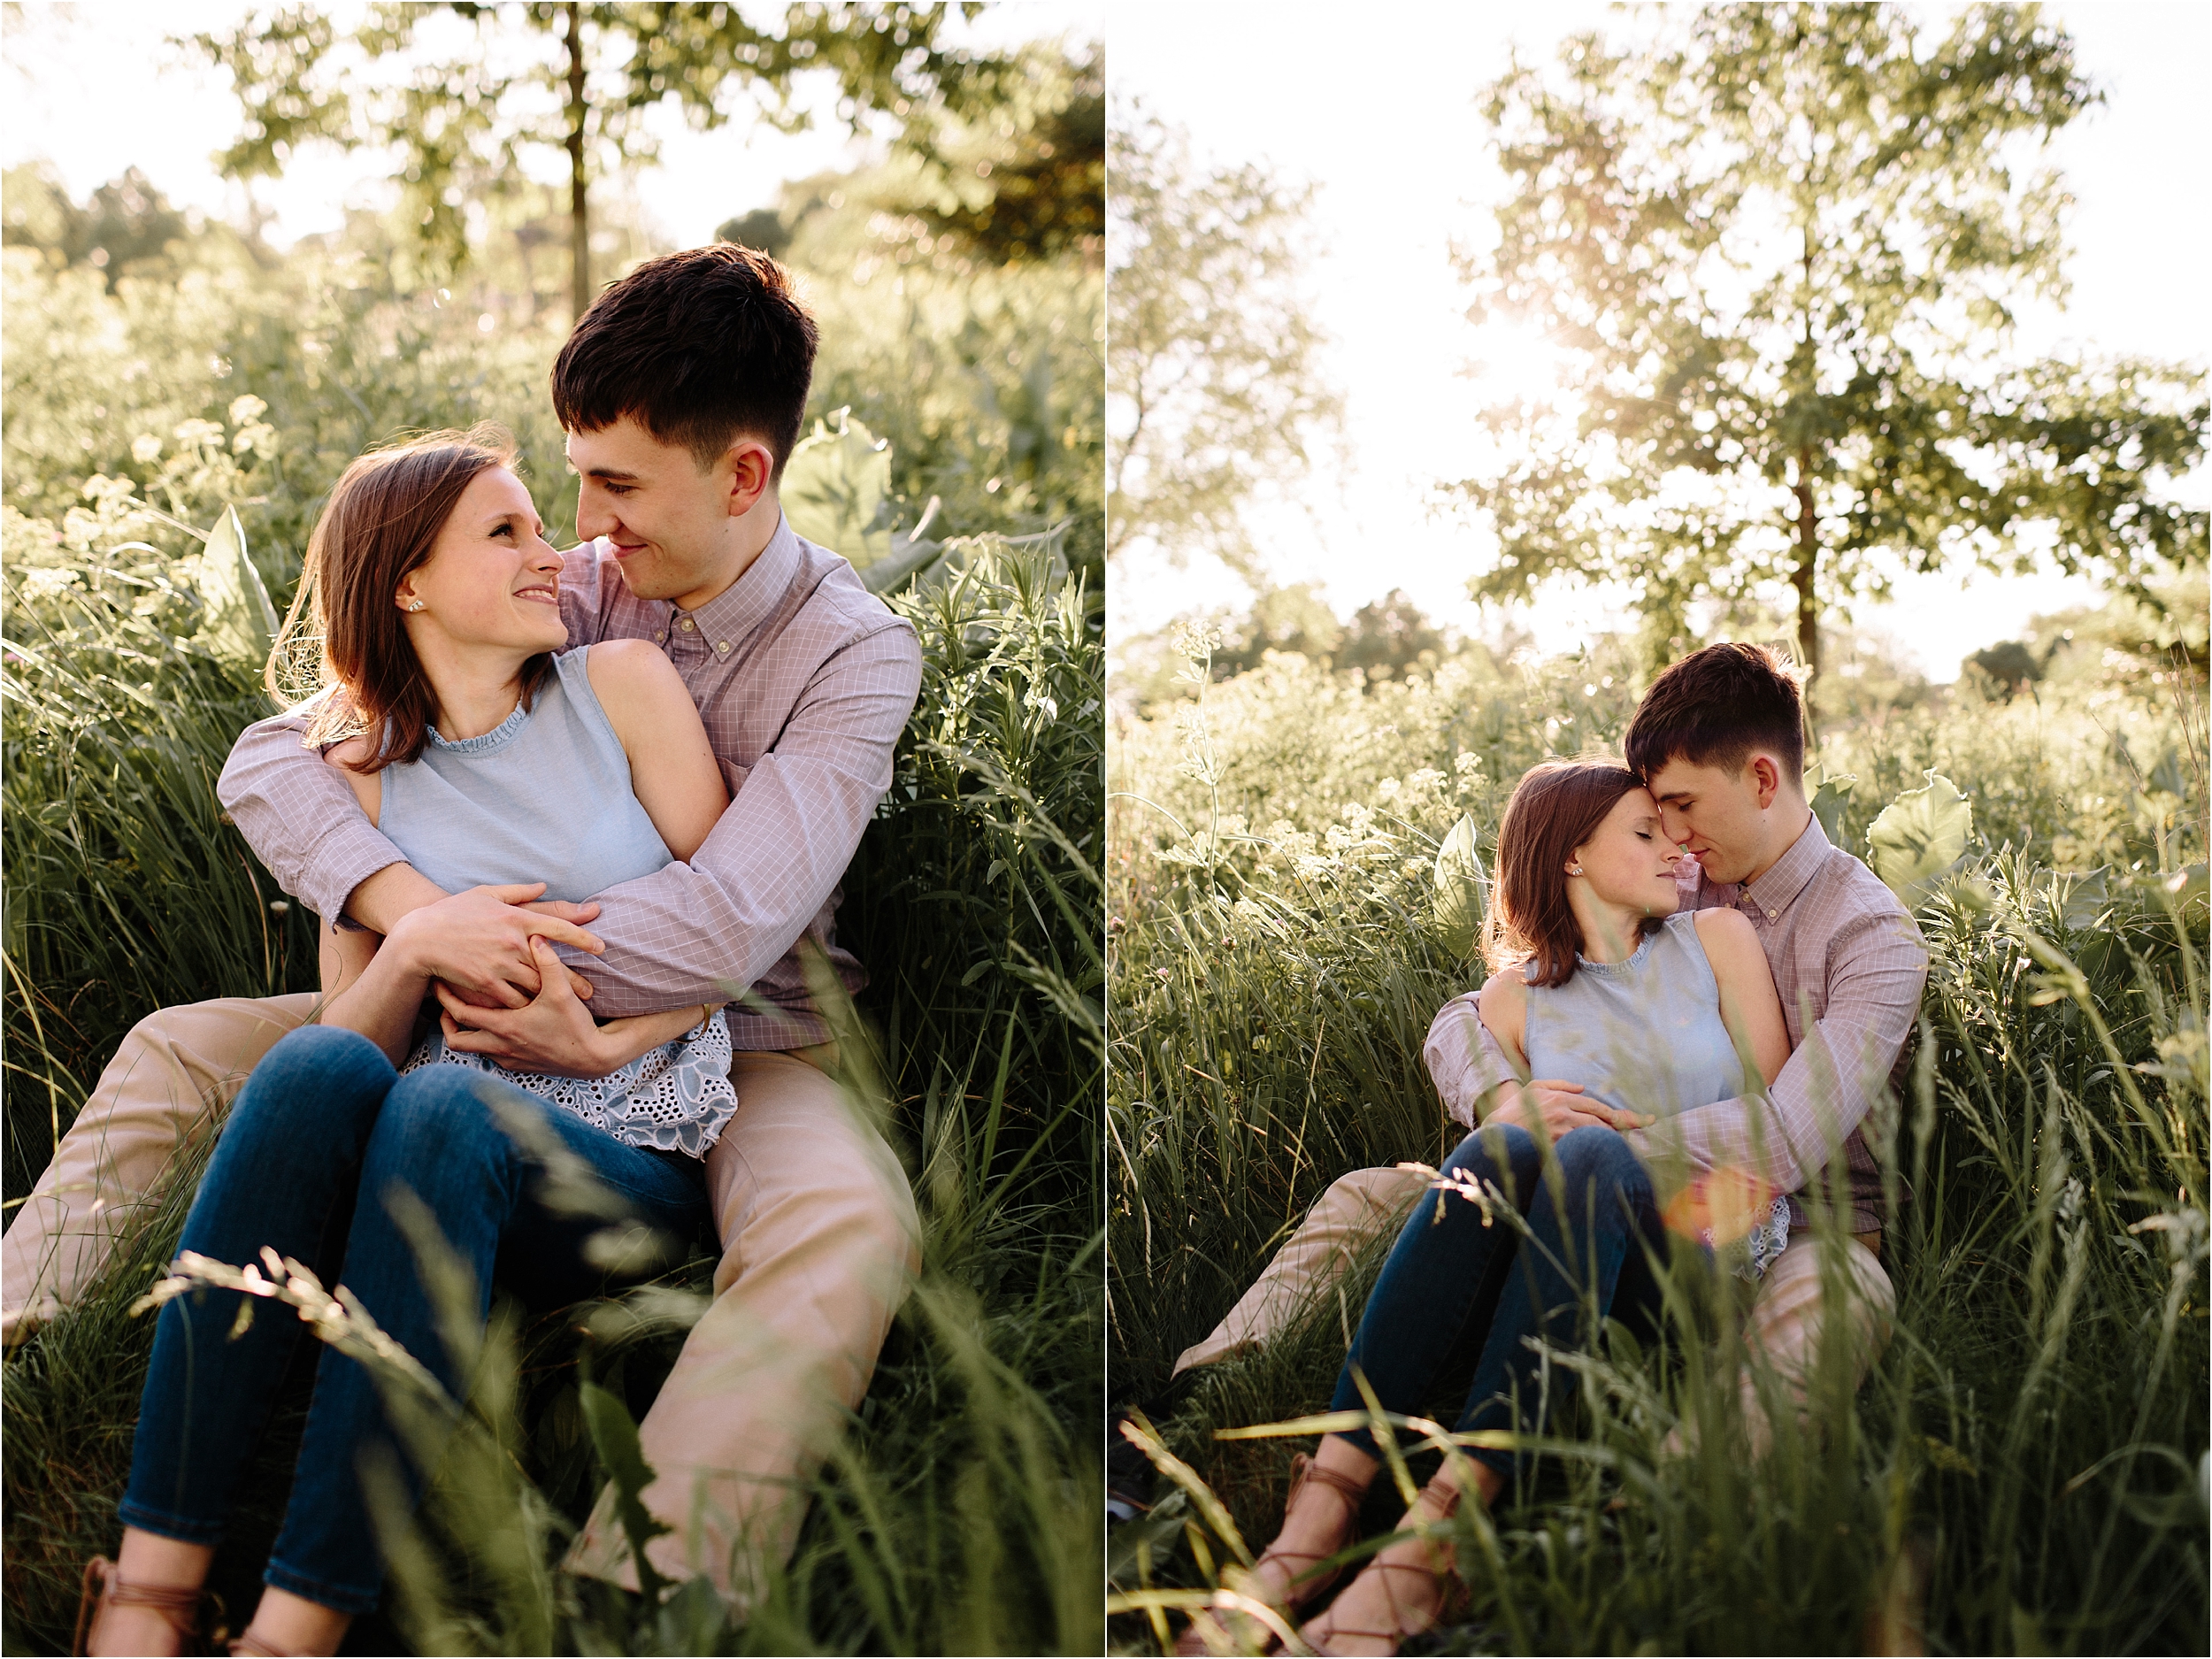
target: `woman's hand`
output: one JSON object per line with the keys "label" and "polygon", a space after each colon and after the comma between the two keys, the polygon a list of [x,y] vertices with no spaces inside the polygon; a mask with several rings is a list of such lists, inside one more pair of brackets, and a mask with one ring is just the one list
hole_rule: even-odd
{"label": "woman's hand", "polygon": [[1498,1104],[1482,1118],[1482,1127],[1503,1124],[1534,1133],[1538,1120],[1543,1123],[1546,1140],[1555,1141],[1576,1129],[1595,1125],[1623,1131],[1647,1126],[1655,1119],[1644,1115],[1616,1109],[1601,1101],[1586,1097],[1580,1084],[1557,1079],[1532,1079],[1526,1086],[1508,1082],[1498,1090]]}
{"label": "woman's hand", "polygon": [[551,944],[542,936],[529,941],[542,986],[535,998],[518,1010],[488,1009],[470,1005],[443,982],[434,983],[447,1045],[456,1051],[486,1056],[507,1069],[545,1075],[600,1079],[659,1045],[682,1035],[707,1016],[702,1004],[596,1025],[573,991]]}
{"label": "woman's hand", "polygon": [[[548,939],[596,955],[604,949],[603,942],[574,922],[549,911],[539,900],[544,882],[476,887],[408,913],[391,929],[391,943],[403,942],[409,958],[425,976],[453,987],[467,1001],[518,1010],[542,990],[541,964],[549,960],[572,994],[581,994],[555,953],[539,950],[537,941]],[[596,906],[576,907],[579,916],[596,915]]]}

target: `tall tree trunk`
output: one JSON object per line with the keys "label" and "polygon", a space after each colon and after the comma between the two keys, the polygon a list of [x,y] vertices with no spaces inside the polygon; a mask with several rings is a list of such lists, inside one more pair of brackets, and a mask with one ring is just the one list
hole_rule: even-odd
{"label": "tall tree trunk", "polygon": [[572,303],[573,318],[580,319],[590,305],[593,295],[589,268],[589,246],[585,160],[585,73],[580,22],[580,4],[572,0],[566,5],[570,127],[566,142],[571,162]]}
{"label": "tall tree trunk", "polygon": [[1792,580],[1797,595],[1797,634],[1800,654],[1810,682],[1817,679],[1821,665],[1820,637],[1815,586],[1818,551],[1817,531],[1812,472],[1813,455],[1809,444],[1800,448],[1797,458],[1797,477],[1793,489],[1799,509],[1796,523],[1799,557]]}

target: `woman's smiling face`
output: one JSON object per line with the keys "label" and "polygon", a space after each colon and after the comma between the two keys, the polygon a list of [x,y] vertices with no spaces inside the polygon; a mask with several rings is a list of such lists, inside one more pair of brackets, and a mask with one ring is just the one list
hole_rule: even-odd
{"label": "woman's smiling face", "polygon": [[428,559],[402,580],[396,598],[411,635],[436,634],[457,645],[510,647],[529,654],[561,649],[568,635],[559,611],[557,583],[563,560],[542,538],[542,526],[526,488],[503,466],[481,471],[469,482],[437,534]]}
{"label": "woman's smiling face", "polygon": [[1680,901],[1674,869],[1680,849],[1665,837],[1658,806],[1648,790],[1639,787],[1623,794],[1587,841],[1576,849],[1571,864],[1577,864],[1594,899],[1646,915],[1671,915]]}

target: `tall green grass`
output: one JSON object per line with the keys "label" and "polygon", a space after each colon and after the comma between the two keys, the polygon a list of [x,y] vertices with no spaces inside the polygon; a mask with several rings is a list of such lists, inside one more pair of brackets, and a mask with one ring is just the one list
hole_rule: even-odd
{"label": "tall green grass", "polygon": [[[933,581],[892,600],[922,635],[926,685],[896,757],[896,781],[847,879],[843,935],[875,975],[858,1008],[839,1012],[849,1089],[879,1118],[916,1180],[926,1269],[880,1358],[872,1389],[820,1478],[795,1555],[741,1630],[700,1586],[675,1586],[657,1607],[553,1572],[557,1552],[620,1453],[619,1421],[643,1414],[705,1292],[712,1263],[698,1261],[625,1298],[530,1320],[501,1311],[449,1474],[398,1550],[403,1571],[388,1616],[357,1624],[349,1651],[1096,1652],[1102,1640],[1097,1584],[1102,1501],[1097,1463],[1100,1194],[1095,1152],[1102,966],[1098,952],[1102,662],[1098,599],[1045,547],[972,542]],[[219,816],[211,785],[238,726],[257,710],[234,672],[188,644],[196,600],[187,568],[149,563],[10,588],[7,703],[9,1197],[25,1191],[122,1029],[151,1007],[229,991],[259,994],[311,984],[314,960],[301,912],[271,913],[272,887]],[[67,1640],[83,1558],[111,1547],[152,1323],[127,1313],[171,1253],[196,1171],[189,1167],[84,1302],[9,1356],[4,1375],[5,1607],[10,1651],[56,1651]],[[276,1526],[304,1406],[304,1360],[254,1465],[211,1582],[242,1616]]]}
{"label": "tall green grass", "polygon": [[[1974,802],[1980,838],[1919,912],[1934,961],[1904,1094],[1871,1124],[1896,1194],[1883,1257],[1900,1296],[1895,1337],[1863,1390],[1828,1356],[1798,1432],[1786,1393],[1747,1361],[1729,1309],[1744,1293],[1679,1252],[1668,1278],[1674,1319],[1655,1351],[1620,1340],[1551,1356],[1583,1381],[1532,1478],[1488,1515],[1463,1512],[1454,1532],[1473,1606],[1437,1645],[1462,1652],[2199,1652],[2206,1644],[2207,1343],[2204,810],[2194,685],[2178,705],[2087,683],[2042,705],[1910,711],[1883,731],[1823,731],[1827,770],[1859,772],[1837,829],[1854,849],[1894,788],[1939,764]],[[1508,666],[1470,654],[1423,684],[1356,690],[1282,661],[1116,729],[1110,897],[1110,1363],[1118,1397],[1150,1402],[1163,1448],[1192,1472],[1111,1539],[1118,1649],[1151,1651],[1180,1624],[1139,1604],[1202,1598],[1279,1522],[1295,1423],[1325,1407],[1381,1247],[1267,1348],[1167,1382],[1174,1356],[1211,1327],[1333,1178],[1358,1166],[1425,1160],[1455,1141],[1418,1062],[1428,1015],[1480,976],[1443,946],[1428,871],[1447,827],[1464,810],[1491,836],[1504,793],[1524,766],[1616,727],[1636,687],[1600,659]],[[1360,1529],[1371,1548],[1403,1507],[1379,1478]],[[1778,1432],[1757,1457],[1742,1398],[1747,1379]],[[1430,1409],[1456,1415],[1449,1386]]]}

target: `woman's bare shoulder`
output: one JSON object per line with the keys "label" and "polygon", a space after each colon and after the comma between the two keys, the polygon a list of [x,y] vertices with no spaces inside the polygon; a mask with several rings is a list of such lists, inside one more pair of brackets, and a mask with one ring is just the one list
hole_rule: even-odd
{"label": "woman's bare shoulder", "polygon": [[1749,918],[1733,907],[1716,906],[1695,911],[1693,919],[1700,940],[1710,956],[1717,950],[1732,956],[1747,949],[1763,954],[1755,927]]}
{"label": "woman's bare shoulder", "polygon": [[1525,1008],[1528,989],[1523,964],[1516,964],[1492,973],[1477,993],[1478,1007],[1486,1018],[1493,1012],[1504,1013]]}
{"label": "woman's bare shoulder", "polygon": [[595,691],[603,698],[610,692],[650,695],[671,687],[681,693],[683,681],[673,664],[656,644],[641,637],[598,641],[587,648],[586,668]]}

